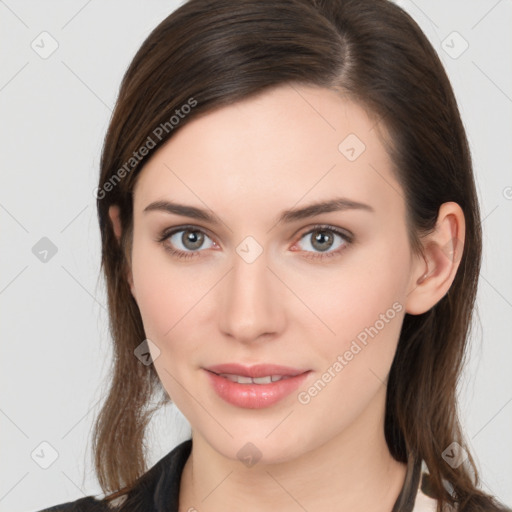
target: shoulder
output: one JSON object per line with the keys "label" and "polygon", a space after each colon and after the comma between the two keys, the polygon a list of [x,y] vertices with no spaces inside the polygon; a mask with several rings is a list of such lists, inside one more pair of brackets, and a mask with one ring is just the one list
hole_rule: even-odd
{"label": "shoulder", "polygon": [[[449,512],[512,512],[512,509],[508,508],[491,496],[478,491],[462,504],[456,503],[452,505],[444,503],[442,510]],[[418,488],[414,507],[412,512],[437,512],[438,499],[435,498],[430,480],[430,474],[425,463],[422,461],[422,467],[421,482]],[[444,479],[446,489],[450,489],[451,485]]]}
{"label": "shoulder", "polygon": [[103,500],[99,500],[92,496],[78,499],[77,500],[64,503],[46,508],[36,512],[104,512],[108,511],[112,512],[112,508]]}
{"label": "shoulder", "polygon": [[127,496],[122,496],[119,498],[111,500],[101,499],[92,496],[88,496],[76,500],[56,505],[37,511],[38,512],[115,512],[119,509],[117,507],[125,501]]}
{"label": "shoulder", "polygon": [[107,497],[99,498],[89,496],[43,509],[36,512],[115,512],[119,510],[132,509],[143,507],[147,510],[152,510],[157,505],[164,510],[177,510],[181,476],[184,465],[191,451],[192,441],[189,439],[181,443],[162,458],[136,481],[127,492],[113,499]]}
{"label": "shoulder", "polygon": [[429,474],[428,469],[424,461],[421,461],[419,476],[417,483],[417,489],[413,508],[412,506],[411,512],[437,512],[438,501],[431,492],[428,485],[429,479]]}
{"label": "shoulder", "polygon": [[415,503],[414,505],[413,512],[436,512],[438,500],[425,494],[420,488],[416,497]]}

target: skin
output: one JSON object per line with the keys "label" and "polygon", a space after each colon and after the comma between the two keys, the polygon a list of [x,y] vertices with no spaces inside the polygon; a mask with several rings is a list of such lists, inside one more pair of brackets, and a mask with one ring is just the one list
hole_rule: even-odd
{"label": "skin", "polygon": [[[383,435],[386,383],[405,313],[418,314],[430,309],[450,289],[460,257],[446,255],[452,239],[464,240],[464,217],[457,203],[443,204],[435,231],[423,239],[424,255],[414,253],[408,240],[404,194],[393,173],[375,121],[360,106],[325,88],[283,85],[244,101],[210,112],[189,122],[152,156],[139,176],[134,192],[134,234],[128,280],[141,313],[146,334],[161,352],[153,363],[165,389],[192,426],[193,449],[181,477],[180,512],[196,509],[205,512],[321,510],[390,511],[404,482],[406,466],[392,459]],[[212,389],[203,367],[226,362],[282,364],[312,371],[300,389],[269,408],[241,409],[223,401]],[[402,308],[307,405],[299,402],[297,393],[308,390],[366,328],[372,325],[395,304]],[[164,229],[190,224],[206,233],[203,244],[189,260],[174,257],[156,240]],[[289,223],[275,223],[281,211],[340,196],[370,206],[372,210],[354,209],[326,213]],[[142,212],[147,205],[162,199],[209,209],[221,220],[217,225],[160,211]],[[332,243],[323,241],[324,252],[313,245],[316,225],[328,224],[354,234],[350,244],[334,232]],[[356,160],[350,162],[338,149],[339,144],[352,132],[367,146]],[[264,251],[252,264],[239,257],[236,247],[250,234]],[[249,441],[262,453],[256,465],[246,468],[236,454]],[[109,212],[117,237],[121,232],[118,208],[114,205]],[[178,250],[195,252],[180,243],[182,232],[165,242]],[[310,257],[338,251],[335,256],[322,259]]]}

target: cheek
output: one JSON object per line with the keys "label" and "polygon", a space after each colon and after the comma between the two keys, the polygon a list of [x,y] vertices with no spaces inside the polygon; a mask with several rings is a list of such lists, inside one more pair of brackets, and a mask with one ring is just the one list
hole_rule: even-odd
{"label": "cheek", "polygon": [[189,302],[188,295],[194,295],[194,287],[185,287],[179,280],[179,275],[178,271],[173,272],[167,254],[155,242],[142,240],[135,240],[132,256],[132,273],[137,302],[141,315],[147,337],[157,340],[163,340],[168,332],[185,313],[185,307]]}
{"label": "cheek", "polygon": [[323,337],[323,343],[318,343],[315,348],[316,355],[320,355],[324,362],[312,387],[304,389],[299,401],[310,414],[315,409],[317,417],[332,417],[333,425],[324,427],[336,430],[343,424],[347,425],[363,411],[385,384],[395,354],[405,310],[404,305],[407,287],[408,257],[407,244],[398,243],[391,246],[383,242],[366,253],[360,251],[357,263],[351,263],[330,282],[323,312],[325,321],[335,330],[336,336]]}
{"label": "cheek", "polygon": [[[208,303],[212,304],[209,292],[213,290],[218,276],[212,269],[202,268],[202,274],[193,266],[182,266],[172,262],[166,251],[154,242],[141,239],[134,244],[132,255],[132,272],[137,301],[146,336],[158,346],[161,354],[154,366],[160,374],[163,366],[174,374],[182,369],[178,362],[193,359],[196,351],[200,354],[202,345],[204,351],[204,328],[200,327],[206,322],[204,307]],[[205,329],[212,329],[211,321]]]}
{"label": "cheek", "polygon": [[377,322],[381,315],[390,310],[388,316],[395,316],[397,306],[393,309],[395,302],[403,307],[408,289],[410,266],[410,255],[408,243],[405,234],[401,236],[395,235],[391,240],[383,236],[362,247],[355,248],[352,252],[341,258],[339,264],[315,273],[310,277],[288,274],[288,280],[296,283],[295,289],[334,332],[337,338],[352,339],[361,331]]}
{"label": "cheek", "polygon": [[341,265],[339,273],[329,273],[319,288],[324,290],[323,298],[319,292],[315,292],[314,301],[326,324],[336,333],[317,346],[330,365],[336,361],[338,356],[342,356],[343,373],[351,386],[358,387],[372,372],[384,380],[389,370],[395,353],[404,314],[410,264],[408,243],[405,236],[395,236],[393,240],[378,240],[366,249],[354,253],[354,258],[349,258]]}

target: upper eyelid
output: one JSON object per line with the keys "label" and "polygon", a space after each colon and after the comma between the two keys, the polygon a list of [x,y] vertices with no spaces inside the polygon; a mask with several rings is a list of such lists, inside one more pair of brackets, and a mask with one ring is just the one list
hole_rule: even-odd
{"label": "upper eyelid", "polygon": [[210,239],[214,240],[215,238],[210,234],[209,230],[200,226],[192,225],[185,225],[181,226],[177,226],[170,228],[161,230],[160,238],[163,239],[169,238],[171,236],[182,231],[190,230],[191,231],[198,231],[203,233],[207,235]]}

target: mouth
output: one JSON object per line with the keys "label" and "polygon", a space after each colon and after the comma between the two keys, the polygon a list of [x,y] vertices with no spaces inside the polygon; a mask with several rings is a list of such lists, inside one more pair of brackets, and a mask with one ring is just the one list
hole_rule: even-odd
{"label": "mouth", "polygon": [[204,368],[209,378],[210,382],[215,392],[225,401],[238,407],[253,409],[258,409],[271,406],[289,395],[300,386],[312,370],[304,370],[277,365],[257,365],[249,367],[233,363],[234,364],[220,365]]}

